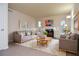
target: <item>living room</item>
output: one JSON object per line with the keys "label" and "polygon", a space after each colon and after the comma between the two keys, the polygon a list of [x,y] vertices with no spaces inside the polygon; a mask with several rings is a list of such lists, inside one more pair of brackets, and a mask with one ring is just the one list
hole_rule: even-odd
{"label": "living room", "polygon": [[[64,38],[65,39],[64,35],[68,36],[68,34],[70,35],[71,33],[78,33],[79,28],[78,19],[79,14],[78,12],[78,8],[79,4],[67,3],[44,3],[46,4],[42,3],[9,3],[8,6],[8,42],[10,46],[9,48],[13,46],[14,48],[11,50],[8,50],[8,52],[10,53],[6,54],[7,51],[6,50],[4,51],[6,52],[2,51],[1,51],[4,56],[5,55],[24,55],[21,51],[22,54],[17,54],[19,53],[15,54],[16,53],[12,54],[12,50],[14,52],[13,49],[16,50],[16,51],[18,50],[14,47],[17,46],[18,45],[26,48],[30,48],[35,50],[33,54],[29,52],[32,51],[30,49],[26,51],[30,51],[25,55],[45,55],[60,56],[73,55],[78,55],[78,50],[76,49],[78,49],[77,45],[78,43],[73,41],[72,43],[69,41],[65,43],[62,43],[65,41],[61,40]],[[35,51],[43,52],[37,54]],[[68,39],[71,37],[66,37],[66,39]],[[68,47],[67,43],[68,44],[71,43]],[[79,36],[76,34],[77,38]],[[65,46],[66,44],[67,46],[67,47]],[[70,49],[68,48],[69,46],[70,48]],[[74,43],[76,44],[71,44]],[[75,24],[74,22],[75,20]],[[20,51],[18,52],[20,53]],[[3,32],[3,29],[2,30]],[[74,46],[76,47],[73,47]],[[25,50],[24,51],[25,53]],[[3,53],[4,52],[4,54]]]}

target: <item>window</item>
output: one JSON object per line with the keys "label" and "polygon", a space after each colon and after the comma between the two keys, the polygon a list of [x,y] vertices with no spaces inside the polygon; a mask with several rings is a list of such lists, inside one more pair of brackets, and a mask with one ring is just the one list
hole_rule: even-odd
{"label": "window", "polygon": [[41,27],[41,21],[38,21],[38,27]]}

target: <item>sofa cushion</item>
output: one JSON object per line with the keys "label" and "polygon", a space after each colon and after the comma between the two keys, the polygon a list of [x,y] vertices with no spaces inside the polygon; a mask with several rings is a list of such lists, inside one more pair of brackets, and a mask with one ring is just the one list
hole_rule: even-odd
{"label": "sofa cushion", "polygon": [[19,32],[18,31],[19,35],[24,36],[25,34],[25,32]]}
{"label": "sofa cushion", "polygon": [[74,33],[70,35],[70,39],[72,40],[76,40],[78,38],[78,34]]}
{"label": "sofa cushion", "polygon": [[66,38],[66,36],[65,35],[61,35],[60,38]]}
{"label": "sofa cushion", "polygon": [[68,39],[70,39],[70,35],[68,35],[70,34],[66,35],[66,39],[70,40]]}
{"label": "sofa cushion", "polygon": [[61,35],[60,38],[61,38],[69,40],[74,40],[78,39],[79,34],[75,33],[70,33],[72,34]]}

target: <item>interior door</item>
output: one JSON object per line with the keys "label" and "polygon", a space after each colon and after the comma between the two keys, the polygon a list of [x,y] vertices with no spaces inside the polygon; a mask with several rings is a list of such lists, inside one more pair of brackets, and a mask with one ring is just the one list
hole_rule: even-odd
{"label": "interior door", "polygon": [[4,27],[3,22],[4,24],[3,20],[1,20],[3,18],[1,14],[0,13],[0,48],[4,47],[2,45],[4,37],[4,30],[3,25]]}
{"label": "interior door", "polygon": [[8,48],[8,4],[6,3],[0,3],[0,50]]}

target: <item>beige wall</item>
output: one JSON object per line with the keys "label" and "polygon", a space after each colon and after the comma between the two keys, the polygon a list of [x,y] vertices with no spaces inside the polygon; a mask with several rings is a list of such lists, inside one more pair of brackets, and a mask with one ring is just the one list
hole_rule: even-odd
{"label": "beige wall", "polygon": [[11,9],[9,9],[8,17],[9,19],[8,23],[9,29],[8,28],[9,32],[9,39],[10,43],[13,39],[11,38],[14,36],[10,35],[15,31],[20,31],[25,30],[25,27],[23,26],[26,26],[26,29],[30,29],[35,28],[35,19],[32,17],[24,14],[18,11]]}

